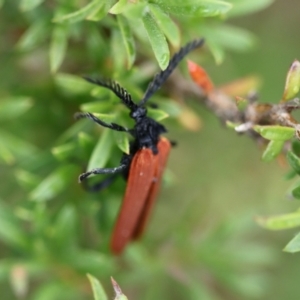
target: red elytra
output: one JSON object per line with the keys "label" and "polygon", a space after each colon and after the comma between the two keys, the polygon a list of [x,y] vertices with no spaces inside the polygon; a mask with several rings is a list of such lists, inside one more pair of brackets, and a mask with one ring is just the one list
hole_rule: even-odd
{"label": "red elytra", "polygon": [[138,239],[143,233],[157,196],[160,186],[164,168],[165,168],[171,148],[171,144],[167,139],[162,137],[159,141],[157,146],[158,150],[158,154],[154,155],[151,149],[147,148],[140,149],[135,155],[131,163],[126,189],[122,204],[120,210],[113,232],[110,245],[111,251],[115,254],[120,254],[128,243],[132,240]]}

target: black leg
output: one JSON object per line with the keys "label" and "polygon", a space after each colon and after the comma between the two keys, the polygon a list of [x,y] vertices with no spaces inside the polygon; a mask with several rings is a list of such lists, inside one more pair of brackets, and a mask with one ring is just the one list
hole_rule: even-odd
{"label": "black leg", "polygon": [[109,177],[108,177],[101,181],[93,184],[92,185],[88,183],[88,180],[85,180],[82,182],[85,189],[86,190],[90,192],[97,192],[102,190],[106,188],[111,184],[112,184],[115,179],[117,178],[118,174],[116,173]]}
{"label": "black leg", "polygon": [[79,112],[74,115],[75,119],[88,118],[95,122],[96,123],[104,127],[109,128],[113,130],[127,132],[129,132],[129,129],[126,128],[117,124],[113,123],[107,123],[101,120],[95,116],[91,113],[87,112]]}
{"label": "black leg", "polygon": [[119,167],[111,168],[97,168],[93,169],[90,171],[83,173],[79,176],[79,182],[81,182],[88,177],[93,174],[112,174],[119,173],[125,170],[125,169],[129,166],[125,164],[121,164]]}

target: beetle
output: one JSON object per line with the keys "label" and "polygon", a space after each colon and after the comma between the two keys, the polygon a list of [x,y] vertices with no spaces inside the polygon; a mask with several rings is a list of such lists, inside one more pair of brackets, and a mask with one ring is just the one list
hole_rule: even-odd
{"label": "beetle", "polygon": [[115,177],[115,174],[122,173],[127,179],[127,183],[125,193],[118,217],[114,228],[111,240],[110,247],[114,254],[120,254],[131,240],[137,239],[142,235],[152,208],[158,193],[162,176],[172,145],[170,141],[161,135],[167,131],[164,126],[153,119],[147,116],[147,110],[144,105],[154,93],[159,89],[179,63],[189,52],[203,45],[204,39],[198,39],[189,43],[183,47],[173,56],[165,70],[159,72],[149,84],[141,101],[137,105],[132,99],[131,95],[115,81],[108,79],[96,79],[89,77],[84,77],[84,79],[93,84],[101,86],[110,90],[115,94],[130,111],[130,116],[135,122],[134,128],[130,129],[126,128],[115,123],[106,123],[91,113],[87,112],[82,112],[75,114],[75,119],[88,118],[101,126],[117,131],[128,133],[134,138],[130,143],[130,150],[128,155],[124,153],[119,166],[114,168],[96,168],[79,175],[79,182],[81,182],[93,174],[113,174],[113,176],[109,177],[95,187],[100,190],[110,184]]}

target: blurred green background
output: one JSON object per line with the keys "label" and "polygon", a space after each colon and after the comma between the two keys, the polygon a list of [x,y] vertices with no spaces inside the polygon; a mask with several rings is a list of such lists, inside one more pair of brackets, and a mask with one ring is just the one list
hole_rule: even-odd
{"label": "blurred green background", "polygon": [[[76,138],[65,138],[60,135],[74,125],[73,115],[83,103],[93,101],[88,95],[80,92],[72,94],[60,87],[54,73],[50,75],[48,59],[48,45],[43,43],[49,36],[37,35],[40,41],[18,51],[17,45],[27,27],[43,13],[49,20],[57,2],[45,1],[41,9],[29,12],[25,18],[14,3],[7,1],[0,12],[0,75],[0,94],[4,104],[0,106],[0,151],[1,155],[0,176],[0,299],[93,299],[92,292],[85,274],[90,273],[99,278],[112,298],[109,276],[113,276],[130,299],[298,299],[300,291],[298,279],[300,256],[281,252],[296,231],[271,232],[261,228],[254,222],[254,216],[291,212],[298,208],[298,203],[287,198],[287,191],[293,182],[283,179],[289,168],[280,166],[276,161],[269,163],[261,163],[261,150],[247,137],[238,135],[223,126],[217,118],[193,99],[186,99],[187,103],[202,119],[202,129],[197,132],[191,132],[169,120],[165,121],[169,129],[168,137],[179,142],[170,155],[166,183],[162,190],[148,229],[141,242],[130,246],[121,258],[112,257],[107,250],[107,240],[125,184],[120,179],[110,188],[97,195],[87,194],[77,182],[77,175],[84,170],[89,156],[79,147],[91,149],[94,144],[92,137],[100,136],[101,132],[88,122],[82,122],[80,131],[89,133],[76,148],[70,148],[73,155],[60,159],[51,154],[52,148]],[[223,63],[217,66],[207,50],[204,59],[197,57],[201,52],[190,55],[194,61],[202,63],[216,84],[222,84],[250,74],[258,75],[263,81],[259,91],[261,102],[278,102],[283,92],[286,73],[292,61],[300,58],[299,21],[300,1],[276,1],[265,10],[231,19],[225,22],[248,30],[256,36],[257,44],[251,51],[245,52],[227,50]],[[82,28],[76,23],[61,72],[78,75],[88,72],[101,74],[103,68],[106,76],[111,76],[112,62],[109,51],[107,29],[114,26],[105,20],[99,41],[83,35],[93,30],[87,22]],[[146,61],[153,61],[146,82],[158,68],[156,61],[145,45],[141,46],[138,64],[147,55]],[[130,74],[137,82],[124,79],[126,72],[118,70],[117,74],[129,90],[139,95],[137,73]],[[121,153],[115,148],[110,163],[117,165]],[[20,96],[28,97],[18,105],[11,105]],[[49,179],[43,187],[39,186],[45,178]],[[97,47],[101,47],[101,58],[97,54]],[[197,37],[190,32],[189,38]]]}

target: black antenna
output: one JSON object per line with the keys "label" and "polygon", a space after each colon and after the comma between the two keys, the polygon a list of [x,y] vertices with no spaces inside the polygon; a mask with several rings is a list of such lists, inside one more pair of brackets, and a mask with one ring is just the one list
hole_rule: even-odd
{"label": "black antenna", "polygon": [[149,84],[142,100],[140,101],[139,106],[143,106],[154,93],[159,89],[179,63],[189,52],[203,45],[204,41],[204,39],[200,39],[192,41],[185,46],[180,49],[180,51],[175,54],[171,59],[167,68],[163,71],[159,72]]}
{"label": "black antenna", "polygon": [[92,78],[87,76],[83,76],[84,79],[92,83],[110,89],[117,96],[122,100],[123,104],[127,106],[131,111],[135,111],[138,107],[133,101],[130,94],[122,87],[116,82],[110,79],[98,79],[100,78],[94,79]]}

